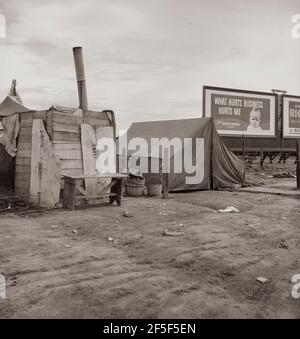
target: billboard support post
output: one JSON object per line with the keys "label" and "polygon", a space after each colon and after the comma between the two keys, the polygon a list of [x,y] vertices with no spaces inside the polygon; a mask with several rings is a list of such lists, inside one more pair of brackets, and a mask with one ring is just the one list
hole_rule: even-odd
{"label": "billboard support post", "polygon": [[278,119],[277,123],[277,127],[279,131],[280,143],[281,153],[279,162],[281,162],[283,159],[283,163],[285,163],[284,141],[284,133],[283,128],[284,128],[283,124],[284,116],[284,100],[285,94],[286,96],[288,92],[285,90],[272,89],[272,92],[277,95],[278,105],[278,114],[277,119]]}
{"label": "billboard support post", "polygon": [[245,161],[246,156],[245,145],[245,137],[243,133],[242,138],[242,144],[243,158],[244,163]]}
{"label": "billboard support post", "polygon": [[297,140],[296,143],[296,147],[297,153],[296,151],[297,158],[296,162],[297,162],[296,170],[297,182],[297,189],[300,189],[300,140]]}
{"label": "billboard support post", "polygon": [[264,151],[263,147],[261,147],[260,152],[260,167],[263,168],[264,160]]}

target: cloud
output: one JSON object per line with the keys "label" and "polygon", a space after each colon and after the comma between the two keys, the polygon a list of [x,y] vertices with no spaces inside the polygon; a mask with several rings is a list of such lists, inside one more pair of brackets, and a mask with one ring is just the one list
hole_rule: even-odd
{"label": "cloud", "polygon": [[202,84],[267,91],[274,87],[283,88],[296,95],[300,86],[299,73],[300,42],[291,38],[291,16],[299,10],[298,1],[273,1],[271,6],[269,0],[252,1],[218,0],[203,1],[199,0],[100,0],[63,0],[45,1],[31,0],[25,1],[13,0],[4,4],[2,10],[7,18],[7,39],[0,42],[1,67],[0,96],[6,95],[12,78],[17,78],[20,92],[26,105],[38,109],[46,109],[52,104],[78,106],[76,81],[71,48],[76,45],[83,45],[90,108],[98,110],[108,108],[116,110],[119,126],[127,128],[131,121],[201,116],[202,111]]}

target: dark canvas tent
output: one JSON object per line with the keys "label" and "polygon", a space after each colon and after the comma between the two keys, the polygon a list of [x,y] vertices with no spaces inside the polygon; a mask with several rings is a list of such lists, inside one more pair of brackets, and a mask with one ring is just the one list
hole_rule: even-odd
{"label": "dark canvas tent", "polygon": [[14,176],[15,172],[14,170],[16,150],[16,143],[19,130],[19,120],[18,113],[28,112],[30,110],[24,106],[16,90],[16,81],[14,80],[11,87],[9,94],[3,101],[0,105],[0,185],[5,186],[12,187],[14,184]]}
{"label": "dark canvas tent", "polygon": [[[243,185],[245,181],[245,172],[244,163],[228,149],[222,142],[217,132],[212,118],[201,118],[197,119],[174,120],[166,121],[157,121],[133,123],[127,132],[127,138],[128,144],[135,138],[144,138],[149,146],[148,153],[141,156],[151,157],[151,138],[167,138],[170,140],[174,138],[179,138],[184,146],[184,138],[192,139],[193,145],[192,160],[195,165],[196,158],[202,169],[201,182],[191,184],[187,182],[186,178],[192,176],[184,171],[181,173],[174,173],[174,162],[175,152],[170,153],[171,160],[170,164],[169,187],[171,191],[192,190],[206,189],[226,187],[231,187],[235,185]],[[196,139],[202,139],[202,147],[196,155]],[[183,146],[181,152],[184,155],[186,151]]]}

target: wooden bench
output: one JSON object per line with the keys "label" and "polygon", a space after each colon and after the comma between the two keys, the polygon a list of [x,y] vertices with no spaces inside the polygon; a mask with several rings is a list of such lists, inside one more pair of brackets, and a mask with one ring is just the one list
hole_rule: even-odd
{"label": "wooden bench", "polygon": [[[110,204],[113,204],[115,200],[120,207],[122,201],[124,180],[128,175],[124,174],[120,174],[109,174],[87,175],[82,175],[64,176],[63,208],[74,210],[75,208],[76,202],[78,199],[89,200],[94,200],[106,197],[108,196]],[[88,192],[82,187],[82,183],[83,179],[102,179],[105,178],[110,178],[112,179],[111,183],[104,187],[97,195],[93,196],[89,196]]]}

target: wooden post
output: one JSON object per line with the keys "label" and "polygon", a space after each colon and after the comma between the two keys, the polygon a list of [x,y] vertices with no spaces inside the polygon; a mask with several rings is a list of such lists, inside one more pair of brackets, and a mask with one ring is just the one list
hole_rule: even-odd
{"label": "wooden post", "polygon": [[167,149],[164,149],[164,152],[162,162],[163,183],[163,199],[167,199],[168,198],[169,186],[169,177],[170,169],[169,154]]}
{"label": "wooden post", "polygon": [[169,177],[168,173],[163,173],[163,199],[168,199],[169,185]]}
{"label": "wooden post", "polygon": [[260,167],[263,168],[264,158],[264,153],[263,148],[261,148],[260,155]]}
{"label": "wooden post", "polygon": [[296,169],[297,183],[297,189],[300,189],[300,140],[297,140],[296,145],[296,151],[297,161],[296,159],[297,163]]}
{"label": "wooden post", "polygon": [[63,199],[63,203],[62,207],[68,209],[74,210],[75,208],[75,188],[76,184],[75,179],[68,177],[65,176],[64,179],[64,186]]}
{"label": "wooden post", "polygon": [[123,178],[119,178],[121,179],[117,179],[117,195],[116,199],[118,207],[119,205],[120,207],[122,203],[123,191],[123,185],[124,181]]}
{"label": "wooden post", "polygon": [[243,133],[242,138],[242,145],[243,159],[244,163],[245,161],[245,154],[246,156],[245,147],[245,137]]}

